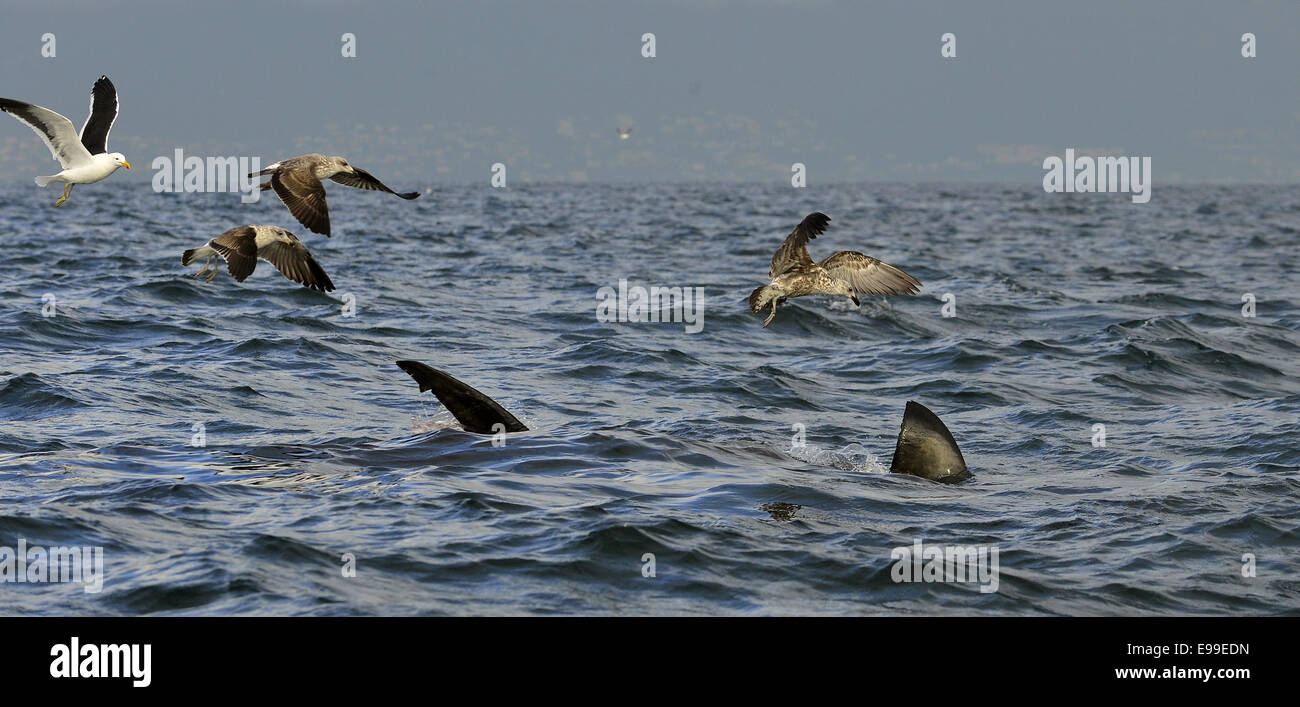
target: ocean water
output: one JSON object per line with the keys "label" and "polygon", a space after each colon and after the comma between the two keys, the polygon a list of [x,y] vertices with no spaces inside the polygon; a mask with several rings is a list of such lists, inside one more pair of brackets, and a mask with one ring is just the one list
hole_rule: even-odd
{"label": "ocean water", "polygon": [[[0,545],[103,547],[103,590],[92,594],[75,584],[0,583],[0,610],[7,614],[138,615],[554,614],[1074,615],[1300,613],[1300,261],[1300,191],[1292,187],[1161,187],[1145,206],[1120,195],[1046,195],[1036,185],[720,184],[437,186],[414,202],[331,186],[332,240],[306,232],[274,198],[244,206],[235,195],[154,194],[145,183],[112,180],[78,188],[65,208],[51,208],[57,191],[11,181],[0,189]],[[767,330],[743,303],[791,226],[815,209],[833,217],[829,231],[810,245],[815,259],[841,249],[861,250],[905,269],[926,284],[918,297],[790,300]],[[303,238],[339,288],[330,295],[302,289],[263,263],[247,282],[195,280],[179,254],[238,224],[283,225]],[[974,478],[955,487],[886,473],[906,400],[938,412],[958,440]],[[393,362],[408,357],[440,368],[488,393],[532,428],[503,441],[466,433]],[[891,550],[916,543],[997,548],[998,591],[980,592],[978,583],[895,583]],[[597,290],[629,284],[704,288],[704,324],[599,322]],[[1254,294],[1256,317],[1243,316],[1244,294]],[[948,292],[956,316],[942,316]]]}

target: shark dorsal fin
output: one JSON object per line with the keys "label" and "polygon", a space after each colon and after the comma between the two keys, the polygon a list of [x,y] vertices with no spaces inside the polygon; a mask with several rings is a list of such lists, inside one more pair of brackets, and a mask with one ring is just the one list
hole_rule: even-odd
{"label": "shark dorsal fin", "polygon": [[404,360],[395,362],[418,383],[421,392],[431,390],[443,405],[447,408],[466,431],[483,434],[492,434],[498,431],[494,427],[499,424],[508,432],[527,431],[527,427],[495,401],[476,389],[448,374],[416,361]]}
{"label": "shark dorsal fin", "polygon": [[965,480],[971,477],[957,443],[948,429],[938,416],[920,403],[908,400],[905,410],[890,471],[896,473],[905,473],[944,483],[953,483]]}

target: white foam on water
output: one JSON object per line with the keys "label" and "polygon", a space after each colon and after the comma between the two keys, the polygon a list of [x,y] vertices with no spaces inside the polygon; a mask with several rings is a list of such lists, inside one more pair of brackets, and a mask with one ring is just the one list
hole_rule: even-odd
{"label": "white foam on water", "polygon": [[860,444],[853,443],[837,451],[822,449],[812,445],[789,449],[785,453],[795,458],[808,463],[840,470],[868,473],[888,473],[889,469],[881,463],[878,457]]}

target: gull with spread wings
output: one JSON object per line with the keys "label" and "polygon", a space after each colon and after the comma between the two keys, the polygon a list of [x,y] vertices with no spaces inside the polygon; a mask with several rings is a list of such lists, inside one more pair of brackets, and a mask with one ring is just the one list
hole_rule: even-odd
{"label": "gull with spread wings", "polygon": [[286,159],[275,163],[249,177],[270,175],[271,179],[260,186],[261,190],[273,189],[295,218],[304,226],[314,232],[330,236],[330,221],[322,179],[328,179],[353,188],[386,192],[411,201],[419,196],[419,192],[396,193],[367,171],[352,166],[342,157],[330,157],[320,154],[308,154]]}
{"label": "gull with spread wings", "polygon": [[199,248],[187,250],[182,254],[182,265],[187,266],[199,260],[204,260],[204,266],[194,277],[208,274],[207,281],[211,281],[219,271],[212,264],[217,257],[225,260],[229,271],[236,281],[242,282],[253,273],[259,259],[269,262],[285,277],[306,287],[327,292],[335,289],[331,279],[295,235],[282,228],[274,226],[248,225],[233,228],[212,239]]}
{"label": "gull with spread wings", "polygon": [[90,113],[79,135],[69,119],[58,113],[43,107],[10,99],[0,98],[0,111],[7,113],[34,130],[64,169],[55,175],[34,177],[36,184],[42,188],[57,180],[65,183],[63,194],[54,206],[61,206],[69,198],[73,185],[94,183],[105,178],[122,166],[130,170],[131,166],[122,153],[107,153],[107,137],[118,114],[118,97],[112,82],[105,76],[101,76],[92,87]]}
{"label": "gull with spread wings", "polygon": [[821,294],[846,296],[860,306],[856,293],[884,295],[916,294],[921,286],[920,282],[900,269],[855,251],[838,251],[817,264],[812,260],[806,248],[807,243],[825,231],[831,218],[822,213],[814,212],[806,217],[785,240],[772,259],[769,274],[772,282],[754,290],[748,300],[751,311],[757,315],[770,305],[772,310],[762,325],[766,327],[773,321],[778,306],[789,298]]}

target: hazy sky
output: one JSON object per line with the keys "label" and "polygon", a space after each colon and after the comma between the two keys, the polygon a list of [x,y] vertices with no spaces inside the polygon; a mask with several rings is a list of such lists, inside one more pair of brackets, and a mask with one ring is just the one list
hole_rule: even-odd
{"label": "hazy sky", "polygon": [[[1300,182],[1300,2],[1090,0],[1086,2],[753,0],[382,2],[61,2],[57,0],[0,0],[0,96],[33,102],[64,113],[80,128],[94,79],[107,73],[118,87],[123,107],[109,144],[137,165],[128,179],[148,180],[152,158],[180,148],[197,155],[257,155],[266,163],[302,152],[341,154],[389,182],[486,182],[494,162],[506,163],[510,181],[787,181],[794,161],[807,164],[809,183],[852,180],[1040,182],[1043,158],[1075,146],[1152,157],[1155,185],[1188,182]],[[23,178],[58,170],[32,132],[9,116],[0,117],[0,179]],[[956,34],[957,58],[940,57],[940,35]],[[1241,34],[1256,34],[1258,57],[1243,59]],[[356,34],[357,58],[341,57],[342,34]],[[655,33],[657,57],[643,59],[641,36]],[[57,57],[42,58],[42,34],[54,33]],[[630,140],[618,140],[619,125],[633,127]]]}

